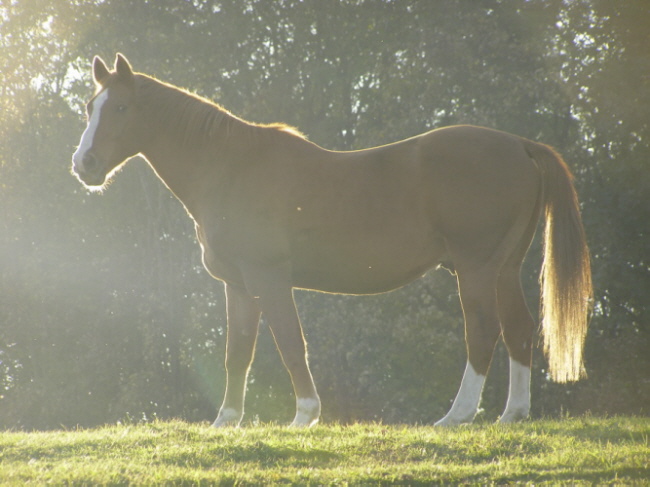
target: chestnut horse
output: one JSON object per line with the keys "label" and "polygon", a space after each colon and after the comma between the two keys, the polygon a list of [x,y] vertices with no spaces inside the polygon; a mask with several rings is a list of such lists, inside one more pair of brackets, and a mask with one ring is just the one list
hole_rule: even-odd
{"label": "chestnut horse", "polygon": [[525,303],[520,281],[520,269],[543,212],[546,221],[542,289],[543,337],[551,377],[559,382],[578,380],[584,372],[582,358],[591,298],[589,255],[571,174],[560,156],[550,147],[511,134],[474,126],[450,126],[381,147],[349,152],[326,151],[284,124],[263,125],[246,122],[207,100],[133,70],[127,60],[118,53],[112,72],[98,56],[93,59],[93,76],[98,91],[87,105],[88,125],[73,156],[73,171],[87,187],[101,187],[129,157],[141,154],[193,218],[206,270],[224,283],[227,300],[226,388],[224,400],[214,426],[238,425],[243,417],[247,375],[253,358],[260,317],[264,313],[293,384],[297,410],[292,425],[312,425],[319,419],[321,405],[308,363],[306,345],[293,297],[293,288],[350,294],[375,294],[398,288],[444,262],[450,263],[457,278],[464,318],[468,359],[460,388],[449,412],[436,425],[453,425],[473,420],[497,340],[502,336],[509,354],[510,378],[507,404],[500,420],[506,423],[528,417],[530,405],[530,371],[535,323]]}

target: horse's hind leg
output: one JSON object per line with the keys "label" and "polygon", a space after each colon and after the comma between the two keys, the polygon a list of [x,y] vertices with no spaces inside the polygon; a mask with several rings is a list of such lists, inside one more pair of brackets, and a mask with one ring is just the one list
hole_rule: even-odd
{"label": "horse's hind leg", "polygon": [[449,426],[472,421],[478,410],[484,383],[491,361],[495,345],[501,333],[497,308],[496,292],[497,270],[492,266],[487,266],[479,271],[469,271],[458,268],[458,281],[462,306],[465,319],[465,330],[468,358],[465,371],[460,388],[451,408],[447,415],[437,422],[435,426]]}
{"label": "horse's hind leg", "polygon": [[511,422],[526,418],[530,409],[530,383],[532,351],[532,343],[535,324],[525,302],[520,280],[520,265],[505,266],[500,276],[498,286],[498,293],[499,311],[504,341],[508,350],[510,365],[509,394],[505,410],[500,419],[501,422]]}
{"label": "horse's hind leg", "polygon": [[530,214],[522,210],[519,228],[523,228],[520,238],[513,251],[502,267],[497,285],[497,295],[499,315],[504,341],[508,351],[510,368],[508,400],[504,411],[500,419],[501,422],[512,422],[528,417],[530,406],[530,385],[533,337],[536,324],[526,303],[521,283],[521,266],[535,233],[541,209],[540,197],[537,201]]}

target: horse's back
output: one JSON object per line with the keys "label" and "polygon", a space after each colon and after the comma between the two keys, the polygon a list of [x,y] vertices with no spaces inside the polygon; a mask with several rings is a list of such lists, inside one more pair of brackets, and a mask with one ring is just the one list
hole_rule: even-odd
{"label": "horse's back", "polygon": [[437,257],[442,251],[442,243],[431,223],[424,199],[421,169],[417,160],[417,142],[413,140],[362,151],[332,153],[313,172],[309,172],[291,192],[288,216],[291,250],[296,286],[334,292],[357,294],[383,292],[403,285],[419,276],[436,263]]}
{"label": "horse's back", "polygon": [[299,183],[289,208],[291,252],[298,286],[352,293],[376,292],[390,289],[408,282],[449,257],[449,250],[470,243],[484,247],[488,253],[498,246],[522,210],[534,204],[538,178],[533,161],[527,155],[519,137],[502,132],[471,126],[458,126],[437,130],[392,144],[362,151],[334,153]]}

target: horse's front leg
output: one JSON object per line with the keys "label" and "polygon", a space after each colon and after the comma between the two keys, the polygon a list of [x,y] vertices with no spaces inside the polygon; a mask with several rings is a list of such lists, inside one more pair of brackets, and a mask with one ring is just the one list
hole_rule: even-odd
{"label": "horse's front leg", "polygon": [[243,289],[226,284],[227,314],[227,330],[226,363],[227,380],[225,396],[217,418],[212,425],[216,427],[231,425],[238,426],[243,416],[247,376],[252,362],[259,327],[260,310],[256,299],[251,296]]}
{"label": "horse's front leg", "polygon": [[308,364],[306,344],[295,306],[291,288],[274,290],[272,294],[264,298],[260,296],[263,313],[268,320],[269,325],[285,366],[290,374],[296,398],[296,414],[291,426],[310,426],[316,423],[320,416],[321,403]]}
{"label": "horse's front leg", "polygon": [[284,364],[290,374],[296,398],[296,414],[291,426],[311,426],[319,420],[321,405],[308,363],[306,344],[301,325],[294,302],[292,288],[286,275],[280,268],[270,271],[252,273],[251,284],[255,294],[259,296],[260,305],[263,314],[271,330]]}

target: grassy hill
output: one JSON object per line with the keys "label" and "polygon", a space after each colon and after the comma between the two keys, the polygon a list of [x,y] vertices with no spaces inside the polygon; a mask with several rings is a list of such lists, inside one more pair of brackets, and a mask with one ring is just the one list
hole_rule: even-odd
{"label": "grassy hill", "polygon": [[39,432],[0,432],[0,485],[40,484],[113,485],[125,484],[210,485],[240,485],[266,483],[295,484],[468,484],[560,483],[573,484],[648,484],[650,476],[650,419],[635,417],[596,418],[584,417],[558,421],[544,420],[504,426],[492,424],[475,425],[440,430],[429,426],[389,426],[380,424],[322,425],[306,430],[269,425],[217,430],[205,424],[189,424],[177,421],[132,425],[116,425],[87,430]]}

